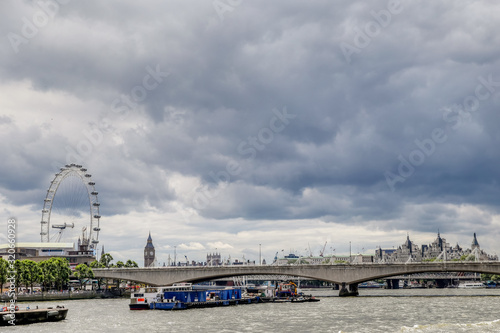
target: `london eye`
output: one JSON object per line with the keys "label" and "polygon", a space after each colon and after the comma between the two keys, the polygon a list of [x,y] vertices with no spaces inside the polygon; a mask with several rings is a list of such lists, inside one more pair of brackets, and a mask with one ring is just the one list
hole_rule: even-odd
{"label": "london eye", "polygon": [[[80,165],[74,164],[67,164],[56,173],[54,178],[51,182],[46,195],[42,212],[41,227],[41,242],[58,242],[62,240],[74,242],[78,236],[82,244],[87,245],[89,249],[95,250],[99,242],[98,238],[100,229],[100,220],[98,194],[95,188],[95,183],[87,170]],[[77,233],[72,232],[68,232],[69,229],[76,229]],[[51,233],[51,228],[56,230]]]}

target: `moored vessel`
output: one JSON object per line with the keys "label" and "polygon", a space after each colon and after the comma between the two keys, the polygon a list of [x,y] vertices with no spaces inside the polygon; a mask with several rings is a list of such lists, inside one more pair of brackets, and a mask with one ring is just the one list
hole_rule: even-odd
{"label": "moored vessel", "polygon": [[280,283],[277,287],[275,297],[274,297],[266,301],[273,302],[293,302],[297,303],[310,302],[316,302],[321,301],[311,295],[306,295],[298,289],[297,285],[291,281],[288,283]]}
{"label": "moored vessel", "polygon": [[473,282],[467,281],[465,282],[461,282],[458,286],[458,288],[474,289],[481,288],[485,288],[487,287],[484,283],[480,282]]}
{"label": "moored vessel", "polygon": [[24,309],[20,309],[16,306],[15,311],[10,311],[9,307],[3,307],[0,313],[1,318],[0,323],[1,326],[14,325],[20,325],[51,321],[57,321],[64,320],[67,315],[68,309],[63,306],[59,306],[54,307],[40,308],[37,307],[33,308],[27,307]]}
{"label": "moored vessel", "polygon": [[199,289],[194,289],[191,283],[179,283],[171,286],[141,288],[140,291],[131,295],[131,302],[129,306],[131,310],[174,310],[211,307],[242,304],[249,304],[259,302],[259,297],[243,297],[240,288],[208,289],[201,288]]}
{"label": "moored vessel", "polygon": [[172,286],[146,287],[142,288],[138,291],[131,293],[131,300],[129,304],[129,310],[150,310],[150,304],[160,298],[162,294],[166,291],[188,291],[192,290],[192,283],[179,283]]}

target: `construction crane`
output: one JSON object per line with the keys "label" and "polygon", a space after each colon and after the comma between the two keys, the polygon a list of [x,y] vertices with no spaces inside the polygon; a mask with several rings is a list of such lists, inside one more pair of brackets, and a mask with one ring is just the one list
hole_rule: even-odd
{"label": "construction crane", "polygon": [[277,264],[278,262],[278,252],[279,254],[278,250],[275,255],[273,265]]}
{"label": "construction crane", "polygon": [[293,295],[297,295],[298,288],[297,287],[297,283],[296,285],[293,281],[289,281],[289,285],[290,284],[294,286],[293,293]]}
{"label": "construction crane", "polygon": [[327,241],[325,241],[325,243],[321,251],[320,252],[320,257],[323,257],[324,256],[324,252],[327,244]]}
{"label": "construction crane", "polygon": [[61,238],[64,229],[65,230],[67,228],[74,228],[74,223],[66,223],[66,222],[63,224],[57,224],[52,225],[52,228],[55,228],[60,230],[57,235],[55,242],[59,242]]}

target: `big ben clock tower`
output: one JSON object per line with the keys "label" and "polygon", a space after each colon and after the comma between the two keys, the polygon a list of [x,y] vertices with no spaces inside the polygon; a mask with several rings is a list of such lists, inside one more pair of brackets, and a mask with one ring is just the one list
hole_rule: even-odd
{"label": "big ben clock tower", "polygon": [[155,254],[155,250],[154,246],[152,242],[151,234],[149,232],[149,236],[147,240],[147,243],[144,249],[144,267],[153,267],[154,265]]}

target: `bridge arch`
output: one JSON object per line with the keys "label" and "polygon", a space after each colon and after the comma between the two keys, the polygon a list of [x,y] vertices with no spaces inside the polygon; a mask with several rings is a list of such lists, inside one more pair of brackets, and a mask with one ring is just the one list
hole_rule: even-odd
{"label": "bridge arch", "polygon": [[443,266],[429,267],[428,266],[424,268],[418,267],[411,267],[403,271],[396,271],[388,273],[383,273],[372,275],[363,276],[357,279],[349,281],[349,284],[360,283],[369,281],[377,279],[381,279],[396,276],[406,275],[422,273],[437,273],[460,272],[480,273],[491,274],[499,274],[498,264],[495,266],[489,266],[477,268],[478,267],[465,266],[459,267],[453,266],[445,268]]}

